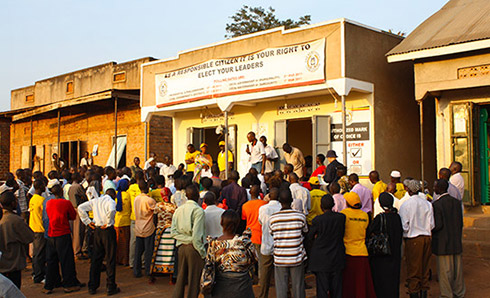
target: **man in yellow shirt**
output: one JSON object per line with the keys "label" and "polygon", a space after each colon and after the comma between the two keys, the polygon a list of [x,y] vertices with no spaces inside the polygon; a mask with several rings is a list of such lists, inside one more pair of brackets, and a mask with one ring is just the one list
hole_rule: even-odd
{"label": "man in yellow shirt", "polygon": [[187,166],[186,173],[188,176],[193,177],[195,168],[195,159],[196,157],[200,152],[196,150],[193,144],[189,144],[187,147],[187,152],[185,155],[185,162]]}
{"label": "man in yellow shirt", "polygon": [[135,224],[135,219],[134,201],[137,196],[141,194],[141,191],[137,183],[142,180],[144,181],[144,173],[141,171],[137,171],[135,174],[136,183],[130,185],[127,191],[130,197],[131,207],[131,212],[130,221],[131,219],[130,228],[130,237],[129,258],[129,262],[131,269],[134,265],[134,261],[136,241],[135,230],[134,232]]}
{"label": "man in yellow shirt", "polygon": [[405,188],[402,182],[401,181],[401,174],[399,171],[395,170],[393,170],[390,175],[391,177],[391,182],[396,184],[396,191],[394,195],[395,197],[399,199],[399,200],[403,198],[406,192]]}
{"label": "man in yellow shirt", "polygon": [[376,201],[381,193],[386,191],[387,185],[387,184],[380,180],[379,174],[376,170],[369,172],[369,178],[371,183],[374,184],[372,191],[373,196],[373,200]]}
{"label": "man in yellow shirt", "polygon": [[[219,142],[219,147],[220,151],[218,155],[217,161],[220,172],[219,178],[221,179],[225,179],[226,162],[225,149],[225,144],[224,140]],[[228,168],[230,172],[233,168],[233,163],[234,159],[233,154],[229,149],[228,151]]]}
{"label": "man in yellow shirt", "polygon": [[319,184],[311,184],[311,186],[312,190],[310,191],[311,201],[311,209],[310,209],[306,218],[307,220],[308,226],[312,226],[312,220],[317,216],[323,214],[323,210],[321,208],[321,199],[324,195],[328,194],[324,191],[319,189]]}
{"label": "man in yellow shirt", "polygon": [[29,226],[34,233],[32,266],[33,268],[33,277],[34,283],[41,283],[45,279],[46,267],[45,268],[46,260],[46,239],[44,235],[45,230],[43,224],[42,216],[43,210],[43,203],[45,199],[41,194],[45,191],[45,186],[42,180],[39,179],[34,181],[33,185],[35,192],[29,202],[29,209],[30,213],[29,222]]}

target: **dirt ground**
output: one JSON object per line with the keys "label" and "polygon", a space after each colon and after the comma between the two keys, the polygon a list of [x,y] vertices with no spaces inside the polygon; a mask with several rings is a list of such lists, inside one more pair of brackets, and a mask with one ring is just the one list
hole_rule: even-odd
{"label": "dirt ground", "polygon": [[[171,297],[173,287],[169,282],[170,280],[168,276],[158,277],[155,284],[150,285],[146,278],[133,278],[131,270],[127,267],[118,266],[116,279],[121,291],[116,297]],[[466,298],[473,298],[490,297],[490,260],[471,257],[464,257],[464,274],[467,291]],[[22,290],[26,297],[41,297],[45,295],[41,293],[42,285],[37,284],[33,284],[30,274],[32,273],[30,266],[23,273]],[[62,289],[55,289],[55,292],[49,297],[100,297],[105,296],[105,276],[102,272],[101,281],[101,286],[95,296],[88,295],[86,286],[79,292],[67,294],[63,293]],[[77,261],[77,272],[79,281],[88,283],[89,261]],[[437,281],[435,262],[433,262],[433,277],[429,297],[439,297],[439,289]],[[315,282],[315,277],[312,275],[307,275],[306,279],[308,284],[312,286],[307,292],[307,297],[316,297]],[[404,287],[405,269],[402,264],[402,281],[400,285],[400,297],[408,297]],[[270,293],[270,297],[275,297],[275,291],[272,286]],[[254,286],[255,293],[258,294],[258,286]]]}

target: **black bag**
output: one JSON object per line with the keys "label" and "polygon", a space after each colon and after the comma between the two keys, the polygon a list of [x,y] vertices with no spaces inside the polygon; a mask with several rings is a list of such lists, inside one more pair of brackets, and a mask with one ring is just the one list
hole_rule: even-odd
{"label": "black bag", "polygon": [[375,232],[371,234],[367,242],[367,248],[370,256],[387,256],[391,255],[391,250],[388,236],[386,230],[386,221],[385,214],[380,214],[381,218],[381,229],[379,232]]}

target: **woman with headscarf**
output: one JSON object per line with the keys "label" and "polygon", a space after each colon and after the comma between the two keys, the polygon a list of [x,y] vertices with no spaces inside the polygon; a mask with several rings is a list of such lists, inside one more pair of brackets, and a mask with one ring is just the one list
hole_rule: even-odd
{"label": "woman with headscarf", "polygon": [[195,166],[194,173],[193,182],[199,183],[201,178],[204,177],[211,177],[212,175],[211,170],[210,170],[213,164],[213,160],[211,155],[209,154],[208,153],[208,146],[206,143],[202,143],[200,147],[201,152],[195,157]]}
{"label": "woman with headscarf", "polygon": [[345,246],[346,260],[343,276],[342,296],[346,298],[375,298],[376,296],[372,280],[366,244],[366,234],[369,223],[369,215],[365,212],[361,210],[361,201],[359,195],[354,192],[348,192],[343,195],[348,207],[340,212],[346,216],[345,223],[344,244]]}
{"label": "woman with headscarf", "polygon": [[[394,200],[392,195],[386,192],[382,192],[378,198],[380,205],[384,212],[377,215],[368,229],[368,237],[374,233],[378,233],[383,230],[388,237],[391,253],[390,255],[382,256],[370,256],[370,261],[372,276],[376,294],[378,298],[395,298],[399,297],[400,272],[401,260],[401,250],[403,230],[401,220],[396,208],[393,207]],[[386,226],[385,230],[383,225]]]}

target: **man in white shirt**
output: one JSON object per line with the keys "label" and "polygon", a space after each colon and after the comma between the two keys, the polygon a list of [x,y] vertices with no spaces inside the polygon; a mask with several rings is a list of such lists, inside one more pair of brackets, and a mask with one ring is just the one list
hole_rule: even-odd
{"label": "man in white shirt", "polygon": [[[108,295],[117,294],[120,290],[115,282],[116,264],[116,233],[114,227],[114,223],[116,211],[116,205],[115,201],[116,193],[113,188],[109,188],[104,196],[94,198],[78,206],[78,213],[81,221],[90,228],[94,230],[94,239],[93,254],[91,259],[90,278],[88,285],[89,294],[94,295],[97,289],[100,285],[100,276],[102,269],[102,261],[106,259],[107,291]],[[89,219],[88,212],[93,211],[93,220]]]}
{"label": "man in white shirt", "polygon": [[265,168],[265,173],[270,173],[274,171],[275,167],[275,161],[276,163],[279,157],[276,151],[271,145],[267,144],[267,139],[265,136],[261,136],[259,139],[262,144],[264,145],[266,157]]}
{"label": "man in white shirt", "polygon": [[299,178],[297,174],[293,173],[289,174],[290,190],[293,198],[292,209],[303,213],[306,216],[311,208],[311,196],[309,190],[299,184]]}
{"label": "man in white shirt", "polygon": [[259,297],[261,298],[268,297],[269,289],[272,276],[274,272],[273,255],[273,238],[270,232],[269,223],[270,217],[275,213],[280,211],[282,207],[278,200],[279,194],[279,188],[271,188],[269,194],[270,201],[266,205],[260,206],[259,211],[258,220],[262,227],[262,241],[260,250],[263,259],[262,261],[263,265],[260,269],[259,277],[260,275],[260,285],[261,285]]}
{"label": "man in white shirt", "polygon": [[460,193],[461,198],[464,198],[464,194],[465,184],[463,176],[461,174],[462,168],[462,164],[459,162],[455,161],[453,162],[452,162],[449,168],[451,172],[452,175],[449,180],[451,184],[452,184],[457,188]]}
{"label": "man in white shirt", "polygon": [[176,168],[175,166],[171,164],[171,160],[169,155],[165,155],[164,157],[162,166],[160,168],[160,175],[164,176],[165,178],[165,187],[169,188],[174,184],[174,180],[173,175],[177,169]]}
{"label": "man in white shirt", "polygon": [[247,135],[247,139],[250,144],[249,146],[247,143],[246,153],[250,155],[250,161],[252,165],[252,167],[256,169],[259,173],[263,175],[265,172],[265,168],[266,154],[265,149],[263,144],[257,140],[254,132],[249,132]]}
{"label": "man in white shirt", "polygon": [[427,292],[429,289],[429,275],[431,251],[431,232],[435,225],[432,205],[418,193],[422,191],[422,185],[421,181],[415,180],[404,181],[410,197],[400,208],[399,214],[401,218],[403,230],[403,236],[405,240],[405,252],[407,267],[407,286],[410,297],[427,297]]}
{"label": "man in white shirt", "polygon": [[210,236],[214,238],[220,237],[223,233],[221,223],[221,216],[225,210],[216,206],[216,196],[213,192],[209,191],[203,197],[204,202],[207,206],[204,211],[205,217],[205,237]]}
{"label": "man in white shirt", "polygon": [[83,156],[80,161],[80,167],[85,167],[90,168],[93,164],[93,159],[89,157],[89,152],[85,151]]}
{"label": "man in white shirt", "polygon": [[[146,170],[150,167],[150,161],[151,163],[152,159],[156,161],[157,159],[157,154],[153,152],[150,152],[149,155],[149,159],[145,162],[144,167],[143,169]],[[158,168],[162,168],[162,167],[164,164],[160,162],[156,162],[156,166]]]}

